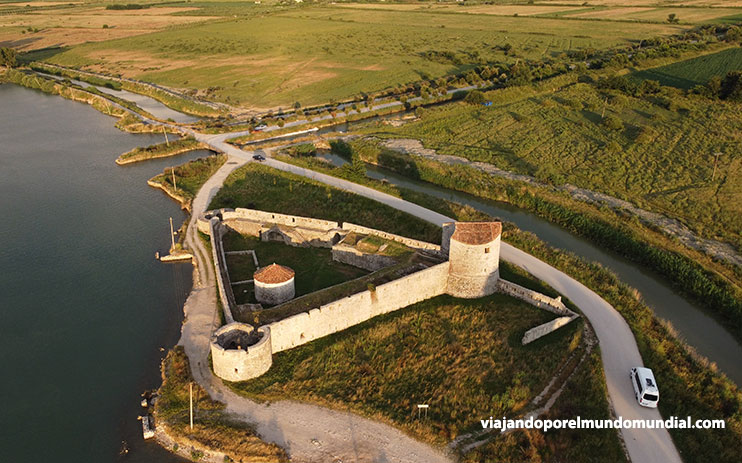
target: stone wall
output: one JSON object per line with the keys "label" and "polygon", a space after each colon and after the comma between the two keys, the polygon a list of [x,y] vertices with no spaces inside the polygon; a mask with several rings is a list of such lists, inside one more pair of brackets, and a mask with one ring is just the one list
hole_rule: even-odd
{"label": "stone wall", "polygon": [[270,324],[272,347],[274,353],[289,349],[356,325],[379,315],[393,311],[445,293],[448,270],[448,261],[377,287],[374,291],[365,291],[290,317]]}
{"label": "stone wall", "polygon": [[243,346],[239,349],[222,347],[219,341],[220,337],[227,335],[234,331],[240,331],[246,333],[253,333],[254,329],[249,325],[240,323],[230,323],[215,331],[211,339],[210,346],[214,373],[221,378],[232,382],[243,381],[257,377],[267,372],[272,364],[271,332],[268,326],[261,327],[256,331],[263,335],[255,344]]}
{"label": "stone wall", "polygon": [[341,239],[343,235],[343,231],[338,223],[324,220],[242,208],[238,208],[232,211],[228,210],[219,211],[225,225],[241,234],[259,237],[265,241],[277,240],[293,246],[301,246],[330,247]]}
{"label": "stone wall", "polygon": [[348,232],[354,232],[367,235],[374,235],[393,241],[401,243],[413,249],[421,249],[436,252],[440,252],[441,248],[439,245],[434,244],[397,235],[350,223],[343,223],[342,229]]}
{"label": "stone wall", "polygon": [[505,280],[500,279],[497,286],[498,291],[526,302],[537,307],[547,310],[558,315],[573,315],[574,313],[563,304],[559,295],[557,298],[552,298],[543,294]]}
{"label": "stone wall", "polygon": [[524,345],[553,332],[580,316],[567,308],[561,300],[561,296],[554,298],[505,280],[500,279],[498,282],[498,291],[560,316],[560,317],[540,325],[529,330],[525,333],[522,339],[522,344]]}
{"label": "stone wall", "polygon": [[392,257],[374,254],[363,253],[354,247],[342,244],[339,244],[332,247],[332,260],[367,270],[373,272],[396,264],[397,260]]}
{"label": "stone wall", "polygon": [[273,224],[327,230],[340,228],[340,223],[320,219],[297,216],[242,208],[238,208],[231,212],[225,211],[222,215],[223,220],[243,219]]}
{"label": "stone wall", "polygon": [[227,323],[231,323],[235,321],[232,314],[232,308],[236,305],[234,296],[228,274],[222,243],[222,237],[226,230],[225,229],[218,217],[211,217],[210,222],[209,235],[211,240],[212,258],[215,265],[215,272],[219,296],[223,307],[225,319]]}
{"label": "stone wall", "polygon": [[533,328],[526,331],[522,339],[522,344],[524,345],[534,341],[537,339],[553,332],[577,318],[576,314],[572,316],[562,316]]}

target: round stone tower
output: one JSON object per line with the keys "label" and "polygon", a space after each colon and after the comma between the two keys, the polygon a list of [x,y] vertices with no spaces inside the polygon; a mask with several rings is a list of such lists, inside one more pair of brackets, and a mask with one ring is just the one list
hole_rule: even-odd
{"label": "round stone tower", "polygon": [[453,224],[444,225],[443,249],[448,251],[450,266],[446,292],[452,296],[464,298],[475,298],[493,294],[496,290],[499,274],[499,258],[502,226],[500,222],[457,222]]}
{"label": "round stone tower", "polygon": [[258,302],[273,305],[279,304],[295,298],[295,273],[292,269],[274,263],[255,272],[253,277],[254,281],[255,295]]}
{"label": "round stone tower", "polygon": [[214,373],[219,377],[232,382],[243,381],[262,375],[272,366],[272,348],[270,334],[270,328],[266,326],[260,327],[257,331],[250,325],[235,322],[223,326],[214,332],[211,337],[210,346]]}

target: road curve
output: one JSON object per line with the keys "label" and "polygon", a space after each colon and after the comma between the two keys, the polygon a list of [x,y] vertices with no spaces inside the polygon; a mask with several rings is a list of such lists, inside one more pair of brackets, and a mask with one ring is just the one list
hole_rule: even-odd
{"label": "road curve", "polygon": [[[607,302],[594,292],[571,277],[530,255],[504,242],[501,249],[501,259],[520,267],[551,286],[572,301],[590,321],[600,342],[602,359],[610,402],[617,417],[632,420],[661,420],[662,416],[657,409],[650,409],[639,406],[634,396],[634,391],[629,379],[629,368],[644,365],[633,335],[624,318]],[[404,200],[361,185],[269,158],[264,163],[271,167],[307,177],[338,188],[370,198],[438,225],[453,219]],[[682,460],[667,430],[663,429],[622,429],[621,433],[632,462],[636,463],[653,462],[680,463]],[[232,149],[239,151],[239,155],[250,160],[252,153],[240,150],[230,145]]]}
{"label": "road curve", "polygon": [[193,201],[191,219],[187,230],[186,243],[193,253],[196,266],[193,289],[185,304],[185,316],[180,341],[189,359],[194,379],[215,399],[227,405],[227,411],[237,418],[253,425],[263,439],[277,444],[287,450],[293,462],[301,463],[358,462],[451,463],[452,459],[439,450],[413,439],[394,427],[352,414],[309,404],[290,401],[280,401],[269,404],[259,404],[234,393],[212,374],[208,361],[210,337],[218,323],[214,270],[210,252],[205,248],[198,235],[196,221],[231,171],[246,161],[229,157],[227,162],[205,183]]}

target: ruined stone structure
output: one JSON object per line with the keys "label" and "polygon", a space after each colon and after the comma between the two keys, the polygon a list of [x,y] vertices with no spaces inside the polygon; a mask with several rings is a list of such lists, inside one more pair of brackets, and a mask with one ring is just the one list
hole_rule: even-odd
{"label": "ruined stone structure", "polygon": [[272,305],[276,305],[293,299],[295,295],[295,273],[292,269],[274,263],[256,271],[253,276],[255,292],[255,296],[258,302]]}
{"label": "ruined stone structure", "polygon": [[[390,263],[377,258],[385,256],[360,253],[351,246],[337,244],[350,232],[374,235],[401,243],[420,252],[438,256],[444,261],[398,279],[263,326],[255,332],[251,326],[230,321],[233,301],[228,290],[222,290],[220,278],[220,295],[229,323],[215,332],[211,342],[214,370],[218,377],[231,381],[240,381],[259,376],[270,368],[273,353],[283,351],[348,328],[380,315],[444,294],[465,298],[478,298],[500,291],[555,313],[561,317],[527,331],[523,338],[524,345],[551,332],[577,317],[561,301],[499,279],[499,257],[502,226],[499,222],[444,223],[441,246],[407,238],[351,224],[344,224],[314,219],[242,209],[207,212],[198,222],[199,229],[206,228],[213,240],[221,240],[220,225],[267,240],[279,240],[289,245],[328,247],[333,248],[333,255],[343,255],[337,260],[372,270],[383,267]],[[289,269],[275,264],[255,272],[254,280],[257,299],[271,304],[294,298],[294,273]],[[225,265],[220,244],[212,246],[217,266]],[[263,336],[250,345],[257,335]],[[228,286],[228,275],[223,275]]]}
{"label": "ruined stone structure", "polygon": [[216,375],[228,381],[244,381],[261,375],[269,369],[272,363],[272,352],[269,327],[261,327],[256,331],[252,326],[241,323],[230,323],[221,327],[213,333],[210,344],[213,368]]}

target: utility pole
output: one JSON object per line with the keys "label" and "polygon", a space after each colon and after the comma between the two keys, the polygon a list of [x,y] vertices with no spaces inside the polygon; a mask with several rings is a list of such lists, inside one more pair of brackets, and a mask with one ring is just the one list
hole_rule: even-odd
{"label": "utility pole", "polygon": [[173,226],[172,217],[170,217],[170,229],[171,235],[170,233],[171,241],[171,252],[175,249],[174,236],[175,234],[173,230]]}
{"label": "utility pole", "polygon": [[193,399],[192,382],[190,382],[189,385],[190,406],[190,429],[193,430]]}
{"label": "utility pole", "polygon": [[174,189],[177,193],[177,188],[176,179],[174,171],[174,167],[172,167],[172,177]]}
{"label": "utility pole", "polygon": [[721,154],[722,156],[722,153],[721,152],[718,152],[714,153],[715,160],[714,161],[714,167],[712,177],[712,179],[710,180],[714,181],[715,176],[717,169],[718,159]]}

